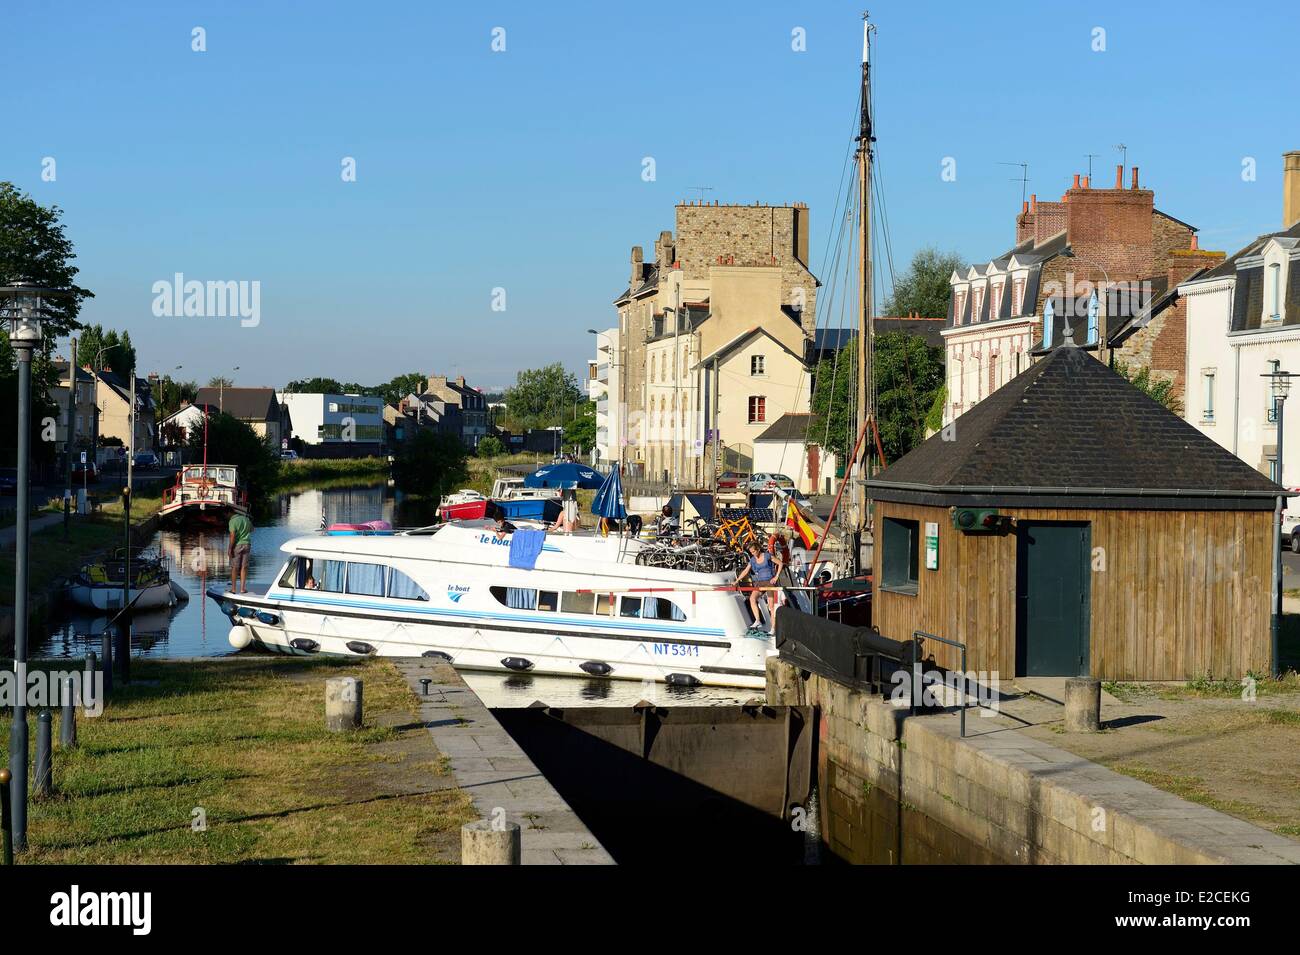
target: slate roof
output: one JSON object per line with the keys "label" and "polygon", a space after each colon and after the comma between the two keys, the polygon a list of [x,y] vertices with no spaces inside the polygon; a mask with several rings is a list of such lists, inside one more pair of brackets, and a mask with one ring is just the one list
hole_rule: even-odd
{"label": "slate roof", "polygon": [[809,413],[786,413],[753,440],[758,441],[789,441],[793,440],[802,441],[806,438],[808,427],[813,416]]}
{"label": "slate roof", "polygon": [[985,506],[1052,506],[1098,508],[1229,509],[1271,509],[1274,497],[1287,492],[1081,349],[1063,345],[956,419],[945,432],[934,435],[869,481],[872,498],[923,504]]}
{"label": "slate roof", "polygon": [[257,387],[228,387],[221,389],[214,387],[202,387],[198,391],[194,404],[207,404],[243,421],[279,421],[279,407],[274,389]]}

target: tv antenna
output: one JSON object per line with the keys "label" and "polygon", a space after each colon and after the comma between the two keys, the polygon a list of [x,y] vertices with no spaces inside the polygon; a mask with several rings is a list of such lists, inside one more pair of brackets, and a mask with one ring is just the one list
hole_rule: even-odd
{"label": "tv antenna", "polygon": [[1114,147],[1121,152],[1122,156],[1122,163],[1127,169],[1127,145],[1123,143],[1119,143]]}
{"label": "tv antenna", "polygon": [[999,162],[999,164],[1019,167],[1023,174],[1017,179],[1013,179],[1009,181],[1019,181],[1022,185],[1022,203],[1027,199],[1027,184],[1029,180],[1028,173],[1028,164],[1026,160],[1021,162]]}
{"label": "tv antenna", "polygon": [[1098,154],[1094,154],[1088,153],[1086,157],[1088,161],[1088,174],[1089,180],[1091,180],[1093,171],[1092,167],[1093,165],[1092,160],[1095,158],[1099,158]]}
{"label": "tv antenna", "polygon": [[704,193],[707,191],[714,191],[714,187],[708,186],[689,186],[688,189],[697,191],[699,194],[699,200],[702,204],[704,197]]}

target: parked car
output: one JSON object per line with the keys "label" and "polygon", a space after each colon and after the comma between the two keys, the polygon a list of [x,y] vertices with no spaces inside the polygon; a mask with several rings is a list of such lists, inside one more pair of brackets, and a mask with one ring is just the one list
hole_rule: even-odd
{"label": "parked car", "polygon": [[280,458],[287,461],[298,460],[299,456],[296,451],[289,449],[285,449],[280,452]]}
{"label": "parked car", "polygon": [[138,469],[152,469],[160,467],[160,460],[154,452],[146,451],[137,453],[134,457],[133,466]]}
{"label": "parked car", "polygon": [[[1292,502],[1295,498],[1288,498],[1282,515],[1281,528],[1281,543],[1284,548],[1289,547],[1293,553],[1300,553],[1300,506],[1293,510]],[[1289,488],[1293,492],[1300,493],[1297,488]]]}
{"label": "parked car", "polygon": [[16,495],[17,491],[17,468],[2,468],[0,471],[0,495]]}
{"label": "parked car", "polygon": [[717,488],[720,490],[736,489],[746,484],[749,480],[750,476],[747,472],[731,471],[725,471],[719,477],[717,481]]}
{"label": "parked car", "polygon": [[74,482],[80,482],[84,480],[91,482],[98,480],[99,475],[98,468],[92,460],[85,463],[75,462],[73,466],[72,475]]}
{"label": "parked car", "polygon": [[752,475],[747,486],[750,492],[757,492],[770,491],[776,488],[791,489],[795,487],[794,481],[785,474],[761,472]]}

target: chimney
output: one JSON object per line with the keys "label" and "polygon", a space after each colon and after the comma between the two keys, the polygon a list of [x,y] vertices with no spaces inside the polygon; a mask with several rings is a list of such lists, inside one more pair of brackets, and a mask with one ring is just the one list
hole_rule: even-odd
{"label": "chimney", "polygon": [[1193,232],[1191,239],[1190,251],[1198,251],[1198,236]]}
{"label": "chimney", "polygon": [[1076,189],[1080,188],[1080,174],[1075,173],[1073,179],[1072,189]]}
{"label": "chimney", "polygon": [[1119,190],[1123,188],[1123,173],[1124,169],[1123,164],[1117,164],[1116,169],[1115,189]]}
{"label": "chimney", "polygon": [[1284,153],[1283,191],[1284,195],[1284,220],[1283,225],[1288,228],[1300,220],[1300,149]]}
{"label": "chimney", "polygon": [[1139,189],[1139,169],[1136,165],[1132,167],[1131,174],[1132,178],[1131,180],[1132,184],[1131,188],[1135,190]]}
{"label": "chimney", "polygon": [[1030,199],[1030,211],[1036,211],[1036,194],[1031,194]]}
{"label": "chimney", "polygon": [[465,379],[463,375],[458,376],[456,380],[458,387],[463,388],[465,387]]}
{"label": "chimney", "polygon": [[1027,215],[1029,211],[1029,202],[1026,200],[1022,202],[1022,215]]}
{"label": "chimney", "polygon": [[1086,190],[1090,188],[1090,176],[1084,176],[1082,180],[1082,188]]}
{"label": "chimney", "polygon": [[631,252],[631,271],[630,286],[634,291],[644,279],[644,271],[643,250],[641,246],[633,246]]}

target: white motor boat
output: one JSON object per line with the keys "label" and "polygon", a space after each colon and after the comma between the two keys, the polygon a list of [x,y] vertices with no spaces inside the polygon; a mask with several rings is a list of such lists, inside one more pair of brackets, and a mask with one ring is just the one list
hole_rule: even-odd
{"label": "white motor boat", "polygon": [[281,547],[289,559],[264,594],[235,594],[213,589],[208,593],[231,618],[230,644],[238,649],[257,646],[286,653],[439,657],[465,669],[657,681],[671,684],[764,687],[766,656],[775,651],[773,637],[752,628],[744,597],[731,588],[735,575],[637,565],[644,542],[617,537],[552,535],[524,526],[499,538],[488,521],[454,521],[433,527],[381,536],[316,535],[292,539]]}

